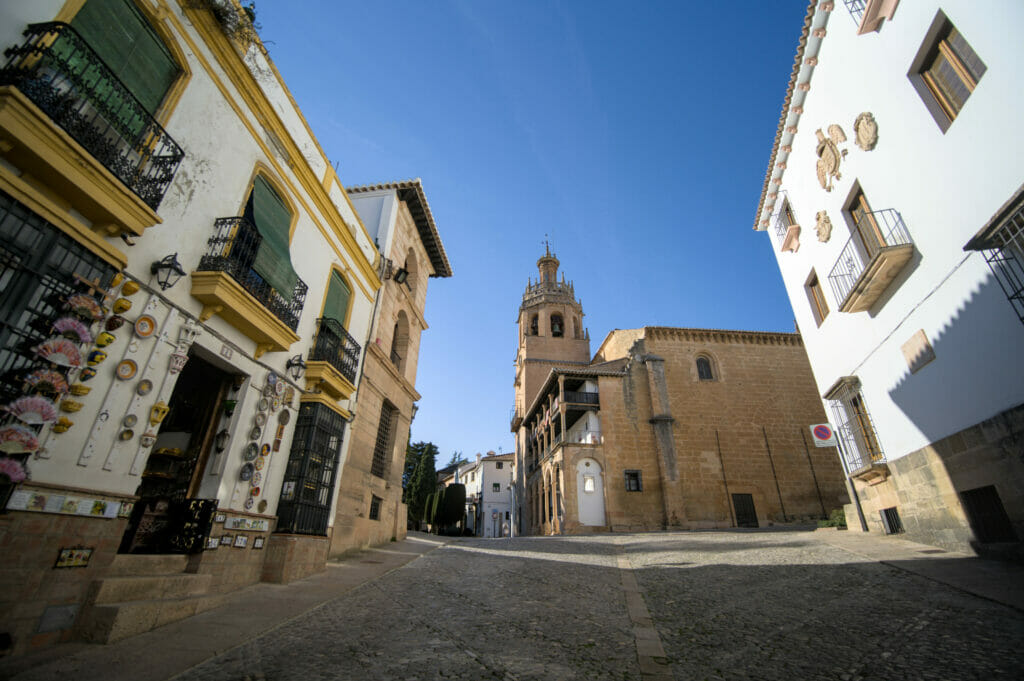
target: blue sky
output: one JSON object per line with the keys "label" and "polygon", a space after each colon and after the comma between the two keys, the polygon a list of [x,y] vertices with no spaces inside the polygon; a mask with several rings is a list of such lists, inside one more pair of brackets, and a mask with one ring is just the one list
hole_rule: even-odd
{"label": "blue sky", "polygon": [[436,443],[445,462],[455,449],[467,454],[515,447],[510,429],[518,305],[547,235],[582,303],[593,352],[610,329],[651,325],[793,331],[793,317],[766,234],[751,229],[807,4],[805,0],[720,2],[444,2],[331,2],[260,0],[256,16],[271,55],[344,184],[348,186],[420,177],[454,270],[454,278],[430,280],[417,383],[422,398],[411,437]]}

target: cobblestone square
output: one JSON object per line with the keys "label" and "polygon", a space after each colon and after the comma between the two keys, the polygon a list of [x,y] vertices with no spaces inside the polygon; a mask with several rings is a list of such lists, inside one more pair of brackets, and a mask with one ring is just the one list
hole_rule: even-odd
{"label": "cobblestone square", "polygon": [[[859,556],[825,542],[821,533],[732,531],[505,539],[459,539],[284,624],[250,642],[177,676],[178,681],[366,679],[786,679],[1017,679],[1024,667],[1024,612]],[[644,604],[657,636],[646,627]],[[630,583],[638,585],[642,603],[630,591]]]}

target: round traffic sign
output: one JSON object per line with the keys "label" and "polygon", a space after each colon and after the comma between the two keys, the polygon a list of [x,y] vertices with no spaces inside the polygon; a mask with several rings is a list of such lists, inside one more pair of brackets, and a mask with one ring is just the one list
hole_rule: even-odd
{"label": "round traffic sign", "polygon": [[828,440],[832,438],[833,433],[830,427],[823,424],[821,424],[814,427],[813,432],[814,436],[818,439],[823,440]]}

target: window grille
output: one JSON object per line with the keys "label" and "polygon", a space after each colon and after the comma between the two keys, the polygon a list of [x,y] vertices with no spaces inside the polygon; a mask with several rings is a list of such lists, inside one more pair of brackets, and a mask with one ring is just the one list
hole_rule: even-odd
{"label": "window grille", "polygon": [[639,470],[626,470],[624,473],[626,491],[642,491],[642,472]]}
{"label": "window grille", "polygon": [[381,498],[374,495],[372,495],[369,513],[369,519],[374,520],[380,520],[380,511],[382,500]]}
{"label": "window grille", "polygon": [[985,229],[980,237],[976,237],[964,247],[968,250],[981,250],[995,277],[1011,304],[1019,319],[1024,323],[1024,188],[1022,188],[1015,205],[1010,208],[1010,214],[992,230]]}
{"label": "window grille", "polygon": [[710,381],[714,380],[714,376],[710,360],[705,357],[698,357],[696,361],[696,365],[698,372],[699,380],[704,381]]}
{"label": "window grille", "polygon": [[896,506],[880,510],[880,514],[885,534],[894,534],[903,533],[904,531],[898,511]]}
{"label": "window grille", "polygon": [[385,401],[382,405],[380,418],[371,468],[371,474],[377,477],[386,478],[389,470],[389,457],[394,416],[396,410],[394,406]]}
{"label": "window grille", "polygon": [[342,416],[324,405],[316,403],[302,403],[296,421],[295,431],[284,478],[279,506],[277,531],[296,534],[325,535],[333,496],[334,480],[343,442],[346,421]]}
{"label": "window grille", "polygon": [[860,393],[860,381],[854,377],[845,377],[826,397],[833,415],[837,433],[843,447],[843,455],[849,471],[855,471],[875,463],[883,463],[885,459],[872,420]]}
{"label": "window grille", "polygon": [[5,193],[0,192],[0,404],[6,404],[21,394],[21,376],[42,363],[31,349],[50,336],[52,322],[59,316],[66,297],[83,289],[75,277],[95,283],[102,288],[107,286],[115,271],[110,265]]}

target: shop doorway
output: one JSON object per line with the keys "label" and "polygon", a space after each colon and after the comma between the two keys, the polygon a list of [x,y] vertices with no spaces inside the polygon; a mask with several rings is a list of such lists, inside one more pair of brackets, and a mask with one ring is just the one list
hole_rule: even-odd
{"label": "shop doorway", "polygon": [[215,436],[222,417],[224,402],[237,378],[197,355],[191,354],[179,376],[168,403],[169,409],[148,459],[136,494],[139,498],[132,513],[120,550],[124,553],[192,553],[201,551],[217,504],[216,499],[198,499],[200,485],[214,445]]}

